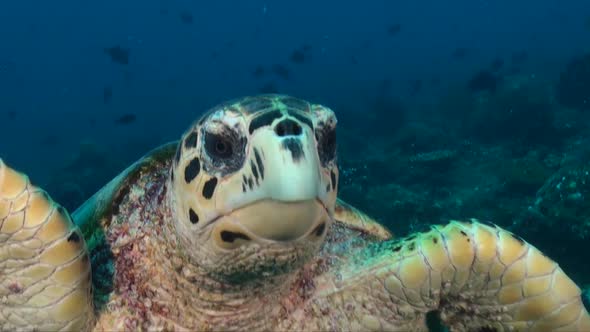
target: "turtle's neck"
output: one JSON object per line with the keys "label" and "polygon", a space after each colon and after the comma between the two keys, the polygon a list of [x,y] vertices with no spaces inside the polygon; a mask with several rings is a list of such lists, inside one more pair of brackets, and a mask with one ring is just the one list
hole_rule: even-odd
{"label": "turtle's neck", "polygon": [[241,283],[226,281],[220,278],[214,278],[201,267],[191,263],[180,244],[173,222],[166,219],[171,217],[169,200],[164,200],[162,230],[161,235],[154,245],[155,263],[162,267],[155,270],[157,274],[151,283],[156,292],[156,302],[160,301],[167,307],[168,315],[172,321],[187,322],[182,326],[191,329],[200,329],[211,327],[221,330],[246,330],[250,329],[267,330],[272,326],[274,319],[281,314],[281,300],[289,292],[295,273],[284,274],[276,276],[263,276]]}

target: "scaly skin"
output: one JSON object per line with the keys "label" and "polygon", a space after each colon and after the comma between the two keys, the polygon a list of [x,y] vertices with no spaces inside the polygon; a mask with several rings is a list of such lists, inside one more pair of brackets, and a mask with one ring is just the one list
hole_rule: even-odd
{"label": "scaly skin", "polygon": [[90,264],[84,241],[80,233],[72,223],[66,211],[52,201],[45,192],[31,185],[27,177],[9,168],[0,160],[0,331],[29,330],[33,327],[43,331],[78,330],[92,326],[92,300],[90,276]]}

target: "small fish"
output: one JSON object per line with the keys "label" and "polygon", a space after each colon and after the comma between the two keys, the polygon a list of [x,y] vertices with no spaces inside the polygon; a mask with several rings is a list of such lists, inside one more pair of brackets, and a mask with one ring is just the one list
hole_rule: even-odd
{"label": "small fish", "polygon": [[364,40],[361,44],[360,46],[362,49],[366,49],[371,47],[373,46],[373,42],[370,40]]}
{"label": "small fish", "polygon": [[456,48],[452,53],[452,57],[456,59],[463,59],[468,55],[469,51],[468,49],[463,47],[458,47],[460,48]]}
{"label": "small fish", "polygon": [[421,90],[423,85],[422,81],[423,80],[417,79],[410,82],[410,95],[414,96],[414,95],[418,94]]}
{"label": "small fish", "polygon": [[520,67],[516,66],[511,67],[508,71],[508,74],[511,75],[516,75],[521,73],[522,72]]}
{"label": "small fish", "polygon": [[41,139],[40,143],[45,146],[53,146],[57,145],[60,141],[60,139],[58,136],[51,134],[45,136]]}
{"label": "small fish", "polygon": [[125,81],[131,81],[135,79],[135,75],[132,71],[126,70],[124,70],[123,73],[123,77]]}
{"label": "small fish", "polygon": [[257,90],[261,93],[278,93],[278,90],[274,82],[268,82]]}
{"label": "small fish", "polygon": [[285,80],[288,80],[290,77],[290,73],[288,69],[285,65],[280,64],[276,64],[272,66],[271,71],[278,76]]}
{"label": "small fish", "polygon": [[290,58],[290,61],[296,64],[301,64],[305,63],[306,59],[306,56],[303,51],[299,50],[294,50],[291,54],[289,60]]}
{"label": "small fish", "polygon": [[252,73],[252,75],[256,78],[262,78],[265,74],[266,72],[263,66],[262,65],[258,65],[254,70]]}
{"label": "small fish", "polygon": [[433,75],[430,79],[430,84],[434,87],[439,87],[441,82],[440,77],[436,75]]}
{"label": "small fish", "polygon": [[117,45],[112,47],[106,48],[104,50],[105,54],[109,55],[110,56],[112,61],[123,65],[128,65],[129,61],[129,49]]}
{"label": "small fish", "polygon": [[386,78],[382,80],[379,85],[379,88],[381,92],[386,93],[391,89],[393,81],[389,78]]}
{"label": "small fish", "polygon": [[308,44],[304,44],[303,46],[298,49],[293,50],[289,58],[291,62],[292,62],[296,64],[302,64],[308,61],[310,58],[309,52],[312,50],[312,46]]}
{"label": "small fish", "polygon": [[4,74],[9,72],[15,68],[16,63],[10,59],[6,59],[4,60],[0,60],[0,75]]}
{"label": "small fish", "polygon": [[401,30],[402,27],[401,24],[397,23],[389,26],[387,30],[388,35],[392,37],[398,35]]}
{"label": "small fish", "polygon": [[193,14],[188,11],[185,10],[180,13],[180,18],[183,23],[188,24],[192,24],[194,20]]}
{"label": "small fish", "polygon": [[112,99],[113,91],[111,86],[105,86],[103,89],[103,100],[104,104],[106,104],[110,103],[111,99]]}
{"label": "small fish", "polygon": [[514,52],[511,56],[511,61],[513,65],[520,65],[527,61],[528,57],[528,53],[525,51],[517,51],[519,52]]}
{"label": "small fish", "polygon": [[503,66],[504,65],[504,61],[502,58],[498,57],[499,58],[494,59],[490,65],[490,69],[495,72],[499,71]]}
{"label": "small fish", "polygon": [[122,115],[122,116],[115,120],[115,123],[123,125],[126,125],[134,123],[137,119],[137,117],[136,115],[131,113],[129,113]]}

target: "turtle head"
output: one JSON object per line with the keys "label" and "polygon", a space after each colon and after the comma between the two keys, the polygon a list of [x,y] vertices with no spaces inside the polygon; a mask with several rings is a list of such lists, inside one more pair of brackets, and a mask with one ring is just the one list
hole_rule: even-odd
{"label": "turtle head", "polygon": [[219,105],[210,110],[182,136],[171,172],[171,193],[175,230],[181,249],[190,261],[213,275],[229,278],[236,277],[247,281],[247,276],[274,275],[286,272],[303,264],[318,251],[332,222],[336,200],[338,173],[336,161],[336,117],[331,109],[287,96],[266,95],[244,98]]}

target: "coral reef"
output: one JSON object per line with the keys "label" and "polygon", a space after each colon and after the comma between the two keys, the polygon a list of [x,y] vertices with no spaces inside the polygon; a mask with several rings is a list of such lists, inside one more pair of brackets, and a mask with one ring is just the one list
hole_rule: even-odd
{"label": "coral reef", "polygon": [[539,216],[539,220],[543,222],[549,227],[556,225],[566,226],[572,237],[578,237],[584,239],[590,238],[590,200],[587,199],[590,197],[590,164],[583,163],[576,165],[568,165],[556,172],[542,187],[537,193],[534,203],[530,209]]}
{"label": "coral reef", "polygon": [[497,175],[501,180],[506,192],[511,194],[520,193],[527,195],[534,195],[536,191],[540,188],[551,175],[553,171],[542,163],[539,159],[532,157],[524,158],[502,160],[498,162],[497,171]]}
{"label": "coral reef", "polygon": [[449,167],[451,163],[455,160],[458,154],[456,150],[443,149],[441,150],[436,150],[427,152],[419,153],[409,158],[409,163],[416,165],[422,165],[428,167],[437,168],[437,169]]}

